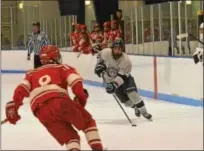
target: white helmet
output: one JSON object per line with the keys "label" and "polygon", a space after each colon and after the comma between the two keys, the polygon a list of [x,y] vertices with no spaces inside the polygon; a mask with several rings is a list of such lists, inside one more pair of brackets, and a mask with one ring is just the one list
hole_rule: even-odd
{"label": "white helmet", "polygon": [[204,22],[201,23],[199,28],[202,29],[204,29]]}

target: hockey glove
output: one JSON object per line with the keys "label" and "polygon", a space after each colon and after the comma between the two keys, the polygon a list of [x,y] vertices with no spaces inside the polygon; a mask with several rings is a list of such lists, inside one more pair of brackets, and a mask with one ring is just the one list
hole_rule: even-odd
{"label": "hockey glove", "polygon": [[10,101],[12,102],[8,102],[6,105],[6,116],[8,121],[12,124],[16,124],[17,121],[21,119],[20,115],[18,114],[18,110],[19,106],[17,105],[16,104],[14,101]]}
{"label": "hockey glove", "polygon": [[106,92],[111,94],[115,92],[118,87],[118,85],[114,82],[110,82],[112,83],[108,83],[106,86]]}
{"label": "hockey glove", "polygon": [[194,63],[197,64],[198,62],[202,62],[203,60],[203,48],[196,48],[196,51],[193,55]]}
{"label": "hockey glove", "polygon": [[96,52],[97,53],[102,50],[102,49],[99,44],[93,44],[92,47],[95,53]]}
{"label": "hockey glove", "polygon": [[[79,97],[77,96],[74,97],[74,102],[76,102],[78,104],[82,105],[84,108],[85,104],[79,103],[81,102]],[[88,92],[85,88],[84,90],[85,95],[86,94],[88,100],[89,94]]]}
{"label": "hockey glove", "polygon": [[107,68],[105,64],[103,63],[98,63],[95,68],[95,74],[99,77],[101,77],[103,72],[106,71]]}

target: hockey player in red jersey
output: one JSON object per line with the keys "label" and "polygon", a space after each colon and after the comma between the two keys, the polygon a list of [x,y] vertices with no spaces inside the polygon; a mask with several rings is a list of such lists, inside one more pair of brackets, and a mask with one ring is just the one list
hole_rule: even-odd
{"label": "hockey player in red jersey", "polygon": [[95,47],[95,45],[99,45],[101,47],[102,46],[103,38],[103,34],[101,30],[100,26],[98,23],[94,25],[94,29],[90,35],[90,38],[92,47]]}
{"label": "hockey player in red jersey", "polygon": [[109,48],[116,39],[117,38],[121,38],[121,32],[118,28],[117,30],[117,21],[116,20],[112,20],[111,23],[111,29],[109,37],[109,41],[110,43]]}
{"label": "hockey player in red jersey", "polygon": [[[42,48],[40,52],[40,59],[43,65],[38,68],[27,72],[24,79],[22,83],[15,89],[13,97],[13,101],[7,103],[6,108],[6,116],[8,121],[12,124],[16,124],[21,118],[18,112],[21,105],[23,105],[23,100],[25,97],[29,97],[30,103],[31,108],[33,113],[45,127],[52,136],[62,145],[66,145],[67,150],[80,150],[80,137],[75,129],[84,131],[85,135],[90,147],[94,150],[102,150],[103,148],[95,121],[88,111],[85,108],[88,96],[87,90],[83,88],[82,79],[75,69],[73,67],[60,63],[60,55],[59,48],[55,46],[51,45],[47,45]],[[73,100],[71,100],[67,90],[70,86],[75,96]]]}
{"label": "hockey player in red jersey", "polygon": [[74,33],[73,31],[70,36],[72,48],[74,52],[78,52],[79,50],[78,51],[79,43],[80,29],[80,24],[75,24],[74,27],[75,31],[74,29]]}
{"label": "hockey player in red jersey", "polygon": [[79,44],[79,51],[82,51],[82,53],[87,54],[92,53],[92,50],[89,37],[87,29],[87,26],[85,25],[81,25],[80,28],[81,30]]}
{"label": "hockey player in red jersey", "polygon": [[111,25],[109,21],[108,21],[104,23],[103,26],[104,30],[103,35],[104,39],[103,37],[102,48],[107,48],[108,47],[109,39],[110,31],[110,27]]}

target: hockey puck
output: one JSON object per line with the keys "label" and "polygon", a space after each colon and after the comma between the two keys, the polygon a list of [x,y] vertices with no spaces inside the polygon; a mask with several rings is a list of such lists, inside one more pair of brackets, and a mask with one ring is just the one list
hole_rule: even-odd
{"label": "hockey puck", "polygon": [[137,125],[134,124],[131,126],[135,127]]}

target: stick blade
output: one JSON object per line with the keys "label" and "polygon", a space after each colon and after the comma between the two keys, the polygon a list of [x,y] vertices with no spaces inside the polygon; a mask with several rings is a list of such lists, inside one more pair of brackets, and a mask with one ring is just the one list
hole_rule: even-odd
{"label": "stick blade", "polygon": [[8,120],[6,119],[2,121],[1,120],[1,125],[2,125],[8,122]]}

